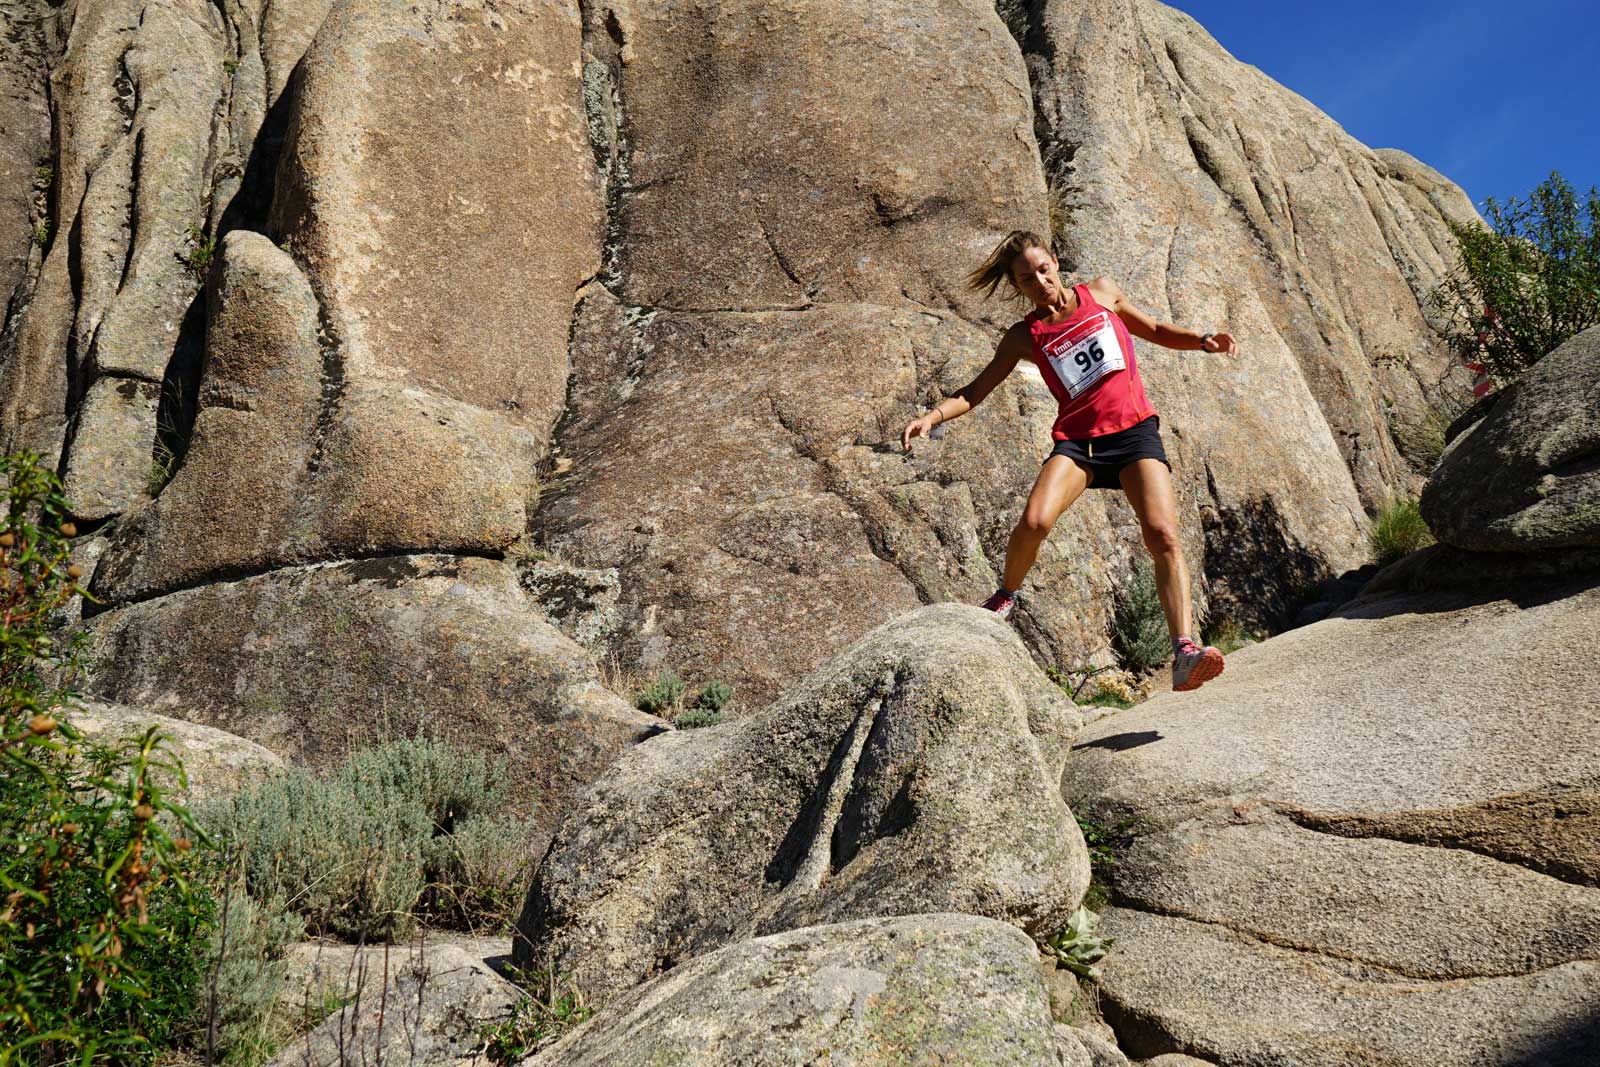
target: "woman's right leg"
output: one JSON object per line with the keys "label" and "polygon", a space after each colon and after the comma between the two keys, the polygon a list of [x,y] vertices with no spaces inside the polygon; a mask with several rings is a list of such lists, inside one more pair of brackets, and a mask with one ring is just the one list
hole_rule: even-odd
{"label": "woman's right leg", "polygon": [[1053,455],[1045,462],[1032,489],[1023,515],[1012,533],[1008,546],[1002,584],[1004,590],[1018,592],[1027,573],[1036,560],[1039,549],[1059,517],[1089,485],[1090,476],[1086,470],[1067,456]]}

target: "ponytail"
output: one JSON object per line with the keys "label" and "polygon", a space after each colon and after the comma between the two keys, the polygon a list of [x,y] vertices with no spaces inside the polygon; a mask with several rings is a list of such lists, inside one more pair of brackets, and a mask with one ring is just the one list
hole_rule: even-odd
{"label": "ponytail", "polygon": [[1031,231],[1014,230],[1001,242],[981,265],[969,274],[967,281],[968,289],[983,290],[985,299],[992,297],[1002,281],[1006,282],[1013,294],[1018,293],[1011,271],[1011,264],[1026,250],[1035,247],[1050,251],[1048,243],[1039,235]]}

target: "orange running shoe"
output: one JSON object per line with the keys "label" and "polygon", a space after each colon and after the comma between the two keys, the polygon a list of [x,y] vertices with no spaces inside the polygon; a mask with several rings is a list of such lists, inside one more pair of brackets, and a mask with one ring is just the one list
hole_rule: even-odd
{"label": "orange running shoe", "polygon": [[1008,592],[1002,588],[998,590],[979,606],[986,610],[993,611],[1003,620],[1009,619],[1016,602],[1017,594]]}
{"label": "orange running shoe", "polygon": [[1202,648],[1186,637],[1179,639],[1172,666],[1173,690],[1183,692],[1195,690],[1201,687],[1204,683],[1221,674],[1224,668],[1224,657],[1217,648],[1210,646]]}

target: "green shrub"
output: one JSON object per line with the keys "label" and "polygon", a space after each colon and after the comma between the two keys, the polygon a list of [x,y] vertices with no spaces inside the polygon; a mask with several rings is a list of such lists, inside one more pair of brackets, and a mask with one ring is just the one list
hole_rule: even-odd
{"label": "green shrub", "polygon": [[0,460],[6,507],[0,542],[0,801],[0,1065],[144,1063],[174,1041],[194,1014],[201,990],[203,946],[215,918],[215,902],[198,880],[201,851],[192,847],[193,820],[172,795],[187,786],[183,770],[155,729],[117,745],[88,741],[52,709],[72,698],[68,685],[80,645],[60,635],[61,611],[82,573],[68,562],[69,538],[75,534],[59,481],[34,453],[20,453]]}
{"label": "green shrub", "polygon": [[485,1044],[485,1054],[492,1063],[502,1065],[518,1063],[555,1041],[566,1032],[589,1018],[593,1012],[578,989],[550,968],[521,972],[515,977],[527,995],[516,1004],[510,1019],[484,1030],[481,1036]]}
{"label": "green shrub", "polygon": [[454,832],[434,836],[425,854],[428,887],[424,896],[424,910],[430,921],[471,930],[487,924],[497,934],[521,904],[535,859],[528,820],[502,815],[476,815],[458,824]]}
{"label": "green shrub", "polygon": [[678,729],[696,729],[716,725],[722,722],[724,718],[722,714],[699,708],[690,708],[679,715],[673,723]]}
{"label": "green shrub", "polygon": [[200,807],[197,813],[203,824],[231,849],[240,853],[249,894],[259,900],[282,899],[305,920],[310,931],[356,939],[401,938],[411,931],[413,910],[423,890],[422,850],[431,830],[419,805],[402,804],[390,809],[368,806],[345,781],[320,779],[301,769],[292,769],[281,776]]}
{"label": "green shrub", "polygon": [[476,816],[496,813],[504,806],[506,769],[504,762],[466,751],[453,745],[423,738],[385,743],[353,752],[337,776],[345,782],[373,808],[390,809],[414,803],[419,805],[433,831],[448,834],[457,823]]}
{"label": "green shrub", "polygon": [[1369,531],[1369,543],[1374,560],[1380,566],[1386,566],[1404,556],[1434,543],[1434,537],[1421,516],[1417,500],[1411,497],[1403,497],[1394,500],[1380,510]]}
{"label": "green shrub", "polygon": [[517,891],[531,861],[526,823],[502,816],[504,763],[436,741],[406,740],[357,751],[327,779],[298,769],[203,807],[200,820],[241,855],[248,892],[258,900],[281,899],[305,920],[310,931],[353,939],[391,939],[406,936],[418,918],[469,928],[505,925],[517,903]]}
{"label": "green shrub", "polygon": [[1132,578],[1117,597],[1112,626],[1113,645],[1126,669],[1137,673],[1151,670],[1165,662],[1171,654],[1171,643],[1158,593],[1152,564],[1145,562],[1137,568]]}
{"label": "green shrub", "polygon": [[705,685],[697,695],[692,704],[692,708],[712,713],[722,713],[732,699],[733,688],[725,683],[713,680]]}
{"label": "green shrub", "polygon": [[686,692],[686,685],[673,671],[667,670],[660,673],[655,680],[645,686],[639,695],[636,704],[639,709],[652,714],[660,714],[680,706]]}
{"label": "green shrub", "polygon": [[1224,618],[1213,622],[1208,622],[1203,631],[1203,644],[1215,647],[1225,656],[1258,642],[1258,638],[1235,620],[1228,618]]}
{"label": "green shrub", "polygon": [[202,226],[192,224],[187,231],[186,247],[177,256],[196,282],[204,282],[215,257],[216,247],[216,239],[214,235],[207,234]]}
{"label": "green shrub", "polygon": [[1450,225],[1458,247],[1457,265],[1429,297],[1436,331],[1459,356],[1481,362],[1502,387],[1571,336],[1600,322],[1600,192],[1592,187],[1583,201],[1559,174],[1554,172],[1523,201],[1513,198],[1503,205],[1490,198],[1484,210],[1490,227]]}
{"label": "green shrub", "polygon": [[1113,831],[1097,822],[1080,815],[1075,815],[1075,819],[1085,840],[1092,868],[1098,871],[1114,866],[1116,862],[1115,847],[1120,839]]}
{"label": "green shrub", "polygon": [[288,910],[281,898],[259,904],[248,895],[241,879],[235,878],[223,894],[219,917],[212,929],[205,956],[206,991],[187,1044],[203,1053],[207,1062],[228,1064],[232,1067],[253,1067],[270,1059],[288,1033],[273,1011],[285,979],[287,949],[304,935],[305,921]]}

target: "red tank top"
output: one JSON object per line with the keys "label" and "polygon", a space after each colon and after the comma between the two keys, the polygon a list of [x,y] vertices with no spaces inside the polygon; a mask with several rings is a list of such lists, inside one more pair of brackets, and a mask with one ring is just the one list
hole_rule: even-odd
{"label": "red tank top", "polygon": [[1096,302],[1086,285],[1074,286],[1079,306],[1067,320],[1057,323],[1044,323],[1041,311],[1030,312],[1026,319],[1032,339],[1032,357],[1059,406],[1051,437],[1056,440],[1078,439],[1113,433],[1127,428],[1157,413],[1146,395],[1138,370],[1132,339],[1120,317]]}

